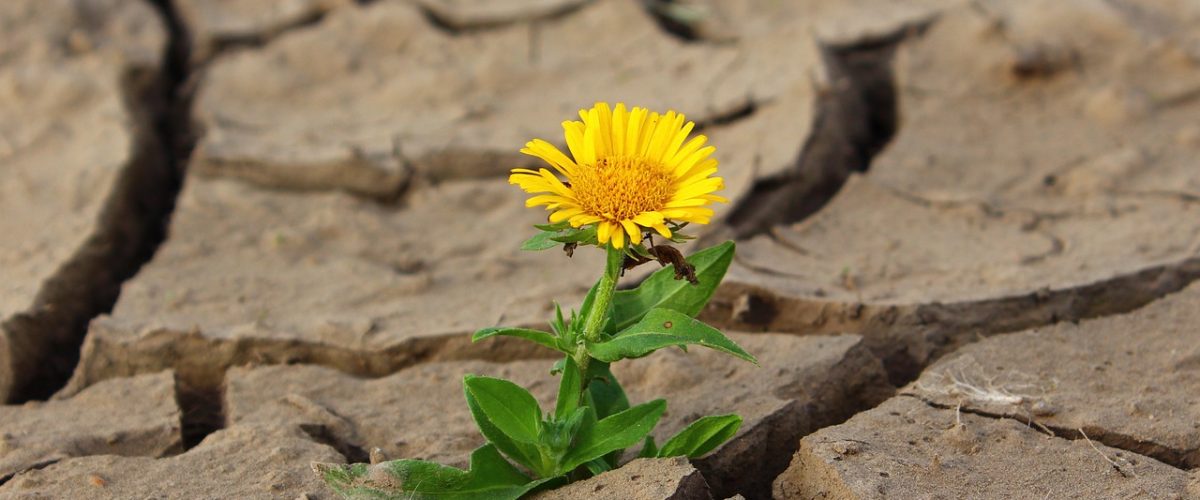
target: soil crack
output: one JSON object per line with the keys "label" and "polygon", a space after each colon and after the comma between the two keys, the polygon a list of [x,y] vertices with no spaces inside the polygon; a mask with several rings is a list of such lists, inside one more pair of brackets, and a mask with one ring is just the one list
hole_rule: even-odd
{"label": "soil crack", "polygon": [[985,411],[960,405],[948,405],[935,402],[910,393],[902,393],[898,396],[916,399],[933,408],[956,411],[987,418],[1000,420],[1005,419],[1017,420],[1050,436],[1071,441],[1082,440],[1099,442],[1109,447],[1156,460],[1172,467],[1186,471],[1200,460],[1200,450],[1185,450],[1175,449],[1158,443],[1143,441],[1124,434],[1093,426],[1086,426],[1079,428],[1067,428],[1060,426],[1049,425],[1039,422],[1031,412],[1022,420],[1009,415]]}
{"label": "soil crack", "polygon": [[3,329],[11,333],[13,373],[20,375],[12,383],[8,404],[47,399],[66,383],[79,360],[79,347],[83,342],[91,319],[111,311],[117,300],[122,283],[134,276],[153,255],[166,236],[168,223],[182,179],[181,163],[174,151],[187,135],[179,125],[187,121],[171,119],[188,108],[176,96],[184,75],[178,54],[186,50],[170,16],[163,16],[171,35],[162,67],[135,65],[124,69],[120,81],[122,103],[131,118],[133,132],[132,153],[100,215],[96,230],[65,264],[50,278],[36,297],[33,312],[16,316],[5,322]]}
{"label": "soil crack", "polygon": [[898,126],[897,93],[891,60],[897,48],[911,31],[907,30],[889,37],[858,44],[842,46],[826,45],[823,49],[824,62],[829,72],[831,84],[818,98],[814,131],[805,144],[793,167],[777,177],[759,180],[739,205],[732,208],[727,222],[733,237],[742,239],[765,233],[773,226],[801,221],[816,212],[833,198],[853,172],[866,172],[875,155],[881,151],[895,134]]}

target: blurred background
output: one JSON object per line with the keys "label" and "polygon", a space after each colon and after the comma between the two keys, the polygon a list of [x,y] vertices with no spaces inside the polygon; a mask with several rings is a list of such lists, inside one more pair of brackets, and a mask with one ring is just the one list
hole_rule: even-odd
{"label": "blurred background", "polygon": [[[728,463],[763,463],[758,476],[721,465],[703,466],[715,493],[763,497],[789,461],[800,437],[872,406],[942,356],[988,335],[1135,311],[1200,276],[1200,1],[1171,0],[2,0],[0,16],[0,399],[13,403],[77,400],[101,384],[139,380],[105,390],[162,403],[146,410],[119,403],[129,414],[164,415],[171,433],[110,429],[139,443],[120,450],[54,430],[52,445],[0,444],[0,483],[30,467],[77,455],[181,456],[217,430],[235,431],[232,443],[283,442],[234,425],[254,407],[339,376],[381,380],[407,370],[458,362],[445,373],[544,358],[548,354],[510,341],[471,346],[468,333],[497,323],[543,327],[555,300],[576,304],[601,268],[598,252],[577,251],[573,258],[517,250],[545,215],[523,207],[521,192],[505,182],[509,169],[538,165],[516,151],[534,137],[563,145],[560,123],[599,100],[685,113],[716,148],[729,200],[686,251],[733,238],[738,254],[704,321],[756,338],[796,380],[731,379],[742,387],[829,387],[838,394],[775,438],[779,445]],[[436,447],[451,438],[398,438],[349,417],[357,431],[325,421],[296,441],[331,443],[342,458],[365,460],[364,449],[461,461],[475,442],[464,436],[448,451]],[[870,359],[815,378],[802,339],[845,339],[856,339],[829,359]],[[283,495],[315,489],[304,452],[276,463]],[[370,407],[425,405],[409,401],[458,380],[409,376],[403,400],[372,399]],[[236,375],[268,393],[231,396],[231,371],[250,365],[298,372]],[[686,391],[673,369],[637,368],[659,390]],[[209,474],[194,495],[239,496],[238,490],[203,490],[220,467],[191,464]],[[738,412],[756,398],[801,398],[727,390]],[[86,486],[46,481],[60,495],[88,495]],[[1196,417],[1194,396],[1171,410]],[[92,401],[68,412],[92,422]],[[21,458],[2,458],[6,446],[23,450]],[[30,423],[51,414],[22,413]],[[167,369],[166,379],[141,380]]]}

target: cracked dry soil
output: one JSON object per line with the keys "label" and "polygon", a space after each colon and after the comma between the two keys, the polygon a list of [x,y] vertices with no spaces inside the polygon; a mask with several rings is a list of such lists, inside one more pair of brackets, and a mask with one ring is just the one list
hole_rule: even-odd
{"label": "cracked dry soil", "polygon": [[468,343],[470,331],[499,323],[541,326],[552,300],[579,301],[601,263],[594,254],[549,258],[517,251],[525,227],[540,220],[502,180],[507,169],[531,164],[514,150],[530,137],[557,138],[556,123],[597,99],[682,110],[717,147],[728,198],[700,242],[739,241],[736,262],[703,319],[729,330],[764,362],[757,370],[705,353],[663,353],[631,363],[619,373],[634,399],[663,394],[672,401],[664,432],[717,409],[748,418],[736,438],[699,461],[644,461],[543,496],[547,498],[823,498],[1200,497],[1200,284],[1200,145],[1200,5],[1183,0],[794,0],[375,0],[6,0],[0,6],[0,370],[0,498],[333,498],[307,464],[415,456],[461,466],[479,439],[456,395],[461,373],[497,373],[550,398],[549,353],[514,342]]}

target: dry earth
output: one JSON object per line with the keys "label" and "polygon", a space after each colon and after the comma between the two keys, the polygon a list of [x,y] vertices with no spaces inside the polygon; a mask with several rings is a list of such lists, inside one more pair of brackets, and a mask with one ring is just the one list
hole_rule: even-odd
{"label": "dry earth", "polygon": [[516,250],[540,217],[503,178],[509,168],[533,164],[515,151],[532,136],[558,142],[557,123],[597,99],[681,110],[716,144],[729,199],[700,241],[738,240],[736,262],[703,319],[726,328],[763,362],[757,369],[708,352],[664,352],[620,367],[632,399],[669,396],[663,435],[706,413],[736,411],[747,421],[735,439],[700,460],[643,461],[538,498],[1111,498],[1200,498],[1200,283],[1200,197],[1200,4],[1187,0],[796,0],[5,0],[0,6],[0,401],[0,498],[332,498],[308,464],[419,456],[461,466],[479,441],[459,396],[464,372],[509,376],[550,403],[549,352],[514,342],[469,343],[469,332],[496,324],[544,325],[554,300],[577,304],[601,265],[595,252],[546,256]]}

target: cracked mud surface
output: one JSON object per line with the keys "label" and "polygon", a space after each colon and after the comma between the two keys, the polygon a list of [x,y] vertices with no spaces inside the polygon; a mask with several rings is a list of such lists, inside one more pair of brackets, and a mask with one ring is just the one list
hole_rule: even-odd
{"label": "cracked mud surface", "polygon": [[46,466],[72,457],[93,455],[160,456],[178,452],[182,446],[173,372],[166,372],[106,381],[92,386],[69,399],[0,407],[0,418],[5,423],[0,437],[0,483],[21,472]]}
{"label": "cracked mud surface", "polygon": [[[1155,38],[1142,19],[1102,2],[985,2],[944,11],[919,34],[898,44],[894,59],[899,119],[896,136],[873,161],[869,172],[852,179],[821,211],[799,223],[777,227],[742,244],[719,309],[709,319],[739,327],[804,332],[857,331],[873,339],[897,381],[911,378],[920,365],[981,333],[1011,331],[1035,325],[1127,311],[1182,287],[1200,272],[1200,228],[1196,201],[1195,134],[1193,93],[1200,83],[1200,70],[1185,44],[1182,24],[1176,37]],[[1173,26],[1163,10],[1146,7],[1156,22]],[[1089,21],[1072,30],[1081,15]]]}
{"label": "cracked mud surface", "polygon": [[0,25],[4,26],[0,51],[0,210],[0,230],[6,235],[0,253],[4,279],[0,289],[0,401],[19,401],[48,395],[70,374],[88,319],[110,308],[122,281],[132,275],[162,235],[162,218],[170,201],[159,188],[171,175],[163,168],[161,144],[146,122],[152,112],[166,34],[151,7],[137,3],[96,0],[88,1],[13,1],[0,6]]}
{"label": "cracked mud surface", "polygon": [[[1083,440],[1052,438],[1021,422],[1009,419],[992,419],[970,414],[957,415],[954,409],[935,409],[916,399],[901,395],[836,427],[827,428],[805,437],[791,467],[775,481],[774,497],[782,499],[843,498],[923,498],[943,495],[950,498],[1004,498],[1018,492],[1036,497],[1065,498],[1181,498],[1187,479],[1187,473],[1151,459],[1097,444],[1095,448]],[[1116,471],[1107,460],[1121,460],[1124,473]]]}
{"label": "cracked mud surface", "polygon": [[691,0],[161,0],[19,0],[0,4],[0,270],[0,399],[17,404],[0,407],[0,497],[130,497],[332,498],[307,463],[366,461],[376,447],[386,458],[419,457],[460,465],[479,442],[459,397],[462,373],[504,374],[550,402],[549,352],[515,342],[469,343],[469,332],[498,323],[542,328],[555,299],[575,306],[601,268],[596,252],[542,256],[516,250],[540,216],[502,179],[509,168],[534,164],[515,150],[533,136],[559,143],[558,123],[599,99],[683,111],[717,147],[728,198],[700,241],[738,240],[737,260],[703,319],[740,333],[737,338],[764,362],[757,370],[706,352],[666,352],[630,363],[618,373],[634,400],[666,395],[672,404],[661,432],[667,435],[703,413],[736,411],[748,419],[735,441],[693,462],[642,462],[547,495],[551,498],[753,498],[1010,497],[1017,491],[1052,497],[1200,496],[1196,344],[1200,265],[1200,7],[1178,0],[845,1]]}

